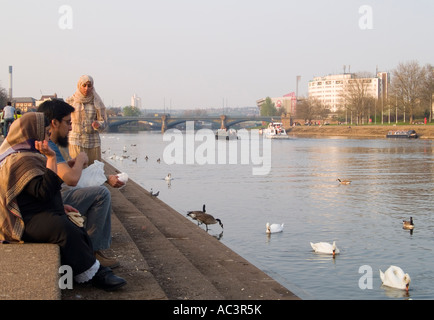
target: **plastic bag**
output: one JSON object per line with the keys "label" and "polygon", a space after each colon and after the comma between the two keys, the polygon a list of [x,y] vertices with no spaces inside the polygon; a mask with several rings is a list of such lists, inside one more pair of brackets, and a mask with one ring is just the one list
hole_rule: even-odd
{"label": "plastic bag", "polygon": [[101,162],[95,159],[94,163],[87,167],[88,168],[83,169],[80,179],[77,184],[77,187],[82,188],[82,187],[99,186],[103,184],[107,179],[104,172],[104,163]]}

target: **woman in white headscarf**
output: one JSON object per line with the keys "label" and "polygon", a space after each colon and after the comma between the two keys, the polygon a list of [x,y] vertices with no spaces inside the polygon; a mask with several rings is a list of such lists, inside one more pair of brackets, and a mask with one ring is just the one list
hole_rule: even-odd
{"label": "woman in white headscarf", "polygon": [[81,152],[85,152],[88,156],[89,160],[88,165],[92,164],[96,160],[101,161],[101,142],[99,133],[108,127],[108,123],[106,111],[106,107],[99,96],[95,91],[93,78],[88,75],[84,75],[79,78],[76,92],[65,101],[75,108],[75,112],[71,113],[72,129],[69,134],[69,152],[71,157],[74,158]]}

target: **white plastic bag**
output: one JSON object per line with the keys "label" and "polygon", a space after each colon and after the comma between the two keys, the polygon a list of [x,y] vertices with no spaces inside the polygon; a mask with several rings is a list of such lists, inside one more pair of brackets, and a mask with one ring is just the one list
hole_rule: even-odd
{"label": "white plastic bag", "polygon": [[107,179],[104,172],[104,163],[103,163],[99,161],[95,160],[94,163],[87,167],[88,168],[83,169],[79,182],[77,183],[77,187],[82,188],[82,187],[99,186],[103,184]]}

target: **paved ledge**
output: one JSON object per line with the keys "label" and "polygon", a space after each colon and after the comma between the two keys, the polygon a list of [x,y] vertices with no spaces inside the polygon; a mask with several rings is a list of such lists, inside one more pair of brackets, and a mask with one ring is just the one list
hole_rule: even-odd
{"label": "paved ledge", "polygon": [[61,297],[61,291],[58,284],[60,261],[59,246],[52,244],[38,244],[26,243],[24,244],[0,244],[0,300],[59,300]]}

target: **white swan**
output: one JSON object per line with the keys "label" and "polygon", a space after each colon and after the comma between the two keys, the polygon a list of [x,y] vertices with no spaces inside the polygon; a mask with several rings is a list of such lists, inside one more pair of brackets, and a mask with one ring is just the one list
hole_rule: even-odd
{"label": "white swan", "polygon": [[168,174],[165,178],[166,181],[168,181],[172,180],[171,173],[168,173]]}
{"label": "white swan", "polygon": [[333,244],[332,244],[325,242],[320,242],[313,244],[315,243],[310,242],[311,246],[316,253],[328,254],[332,254],[334,258],[335,254],[340,254],[340,250],[337,247],[335,241],[333,241]]}
{"label": "white swan", "polygon": [[384,285],[390,287],[408,291],[411,280],[410,276],[406,273],[399,267],[391,265],[384,273],[380,270],[380,277],[383,284]]}
{"label": "white swan", "polygon": [[267,234],[274,233],[282,232],[284,227],[284,223],[280,224],[271,224],[267,222],[266,225],[266,232]]}

